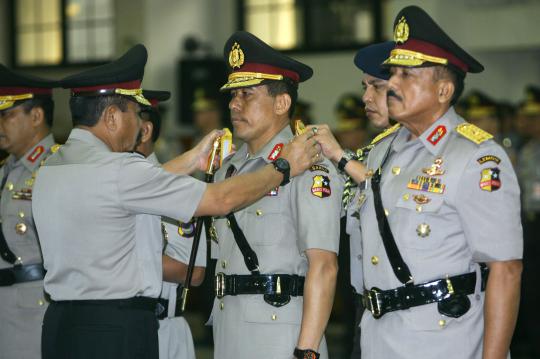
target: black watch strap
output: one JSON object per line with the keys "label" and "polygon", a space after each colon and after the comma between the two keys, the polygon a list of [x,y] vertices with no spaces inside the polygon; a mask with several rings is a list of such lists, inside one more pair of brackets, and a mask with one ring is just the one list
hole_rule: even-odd
{"label": "black watch strap", "polygon": [[313,350],[309,349],[301,349],[295,348],[294,352],[294,356],[299,359],[318,359],[320,358],[320,354]]}
{"label": "black watch strap", "polygon": [[342,157],[338,163],[338,165],[337,166],[339,171],[344,172],[346,164],[355,157],[355,153],[349,150],[344,150],[343,156]]}

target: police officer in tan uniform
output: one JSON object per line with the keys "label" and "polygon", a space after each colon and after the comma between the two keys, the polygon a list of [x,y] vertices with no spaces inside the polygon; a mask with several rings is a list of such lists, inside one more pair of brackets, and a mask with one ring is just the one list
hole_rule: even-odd
{"label": "police officer in tan uniform", "polygon": [[[195,354],[193,340],[189,326],[187,322],[179,311],[177,304],[178,283],[184,283],[195,231],[194,221],[182,222],[168,218],[146,214],[139,214],[136,219],[137,252],[140,258],[144,258],[145,262],[141,268],[149,283],[146,294],[159,294],[156,314],[159,320],[158,338],[159,342],[159,358],[164,359],[195,359]],[[160,167],[160,163],[154,152],[154,146],[160,135],[161,129],[161,116],[159,105],[170,98],[170,92],[166,91],[143,90],[143,95],[152,105],[143,108],[141,131],[138,144],[135,150],[153,164]],[[195,286],[199,285],[204,277],[206,262],[206,241],[202,236],[199,247],[191,283]],[[163,251],[162,262],[156,260],[155,254]]]}
{"label": "police officer in tan uniform", "polygon": [[[219,247],[217,256],[216,297],[213,309],[214,357],[221,359],[265,357],[277,359],[306,358],[328,358],[324,332],[333,302],[337,269],[337,253],[339,246],[339,223],[342,182],[331,163],[326,159],[297,178],[283,182],[268,192],[264,198],[227,216],[216,220]],[[233,34],[225,44],[224,56],[232,72],[222,90],[231,92],[230,110],[235,135],[245,142],[237,152],[225,161],[216,176],[217,181],[254,171],[272,162],[279,164],[282,147],[294,137],[288,124],[297,95],[297,84],[308,79],[313,75],[311,68],[279,53],[250,33],[240,31]]]}
{"label": "police officer in tan uniform", "polygon": [[43,289],[44,272],[38,238],[34,223],[31,205],[34,180],[42,162],[50,155],[54,142],[50,129],[53,119],[53,110],[52,89],[56,83],[52,81],[26,76],[11,71],[0,64],[0,148],[10,154],[4,162],[0,171],[0,177],[2,178],[0,208],[1,224],[0,245],[0,321],[2,328],[0,332],[0,359],[31,359],[40,358],[41,326],[46,307],[48,303]]}
{"label": "police officer in tan uniform", "polygon": [[369,312],[362,317],[362,358],[439,358],[447,356],[459,358],[507,358],[518,309],[523,242],[519,211],[519,187],[510,161],[504,150],[493,140],[491,135],[466,122],[454,112],[453,105],[462,93],[464,74],[482,72],[483,66],[461,48],[419,7],[409,6],[399,12],[394,23],[396,47],[385,62],[392,74],[388,84],[388,106],[390,117],[402,124],[386,132],[368,155],[365,190],[360,211],[365,292],[364,302]]}
{"label": "police officer in tan uniform", "polygon": [[[148,53],[143,45],[136,45],[116,61],[62,79],[62,86],[71,89],[70,106],[75,127],[66,142],[42,167],[35,181],[33,207],[35,223],[40,237],[46,274],[44,284],[52,300],[44,317],[43,334],[43,359],[70,358],[158,358],[157,320],[155,314],[159,286],[156,292],[147,291],[148,283],[141,268],[147,262],[137,254],[136,219],[139,214],[165,216],[187,222],[195,215],[221,215],[250,204],[276,186],[290,173],[271,164],[254,173],[236,177],[218,184],[205,184],[185,174],[205,167],[212,143],[221,133],[215,130],[193,149],[159,167],[133,152],[141,127],[141,106],[151,105],[143,96],[141,84]],[[318,154],[316,143],[305,134],[283,148],[291,176],[296,176],[315,162]],[[161,242],[150,261],[154,265],[161,261]]]}

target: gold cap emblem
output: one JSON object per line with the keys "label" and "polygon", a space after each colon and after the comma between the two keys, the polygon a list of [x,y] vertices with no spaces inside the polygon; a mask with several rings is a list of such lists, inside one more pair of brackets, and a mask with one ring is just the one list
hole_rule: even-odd
{"label": "gold cap emblem", "polygon": [[409,36],[409,27],[404,16],[402,16],[398,23],[395,27],[394,34],[394,40],[397,44],[401,44],[407,41]]}
{"label": "gold cap emblem", "polygon": [[235,42],[233,45],[231,50],[229,54],[229,63],[232,68],[240,68],[244,63],[244,54],[239,44]]}

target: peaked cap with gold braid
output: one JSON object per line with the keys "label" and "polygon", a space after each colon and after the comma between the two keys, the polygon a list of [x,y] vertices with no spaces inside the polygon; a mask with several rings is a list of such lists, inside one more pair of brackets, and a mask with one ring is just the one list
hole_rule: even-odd
{"label": "peaked cap with gold braid", "polygon": [[22,74],[11,70],[0,63],[0,110],[6,110],[17,105],[19,101],[23,101],[38,97],[52,97],[52,89],[59,86],[57,81],[50,80]]}
{"label": "peaked cap with gold braid", "polygon": [[125,96],[145,106],[151,106],[151,104],[143,95],[143,91],[141,85],[144,73],[144,69],[147,59],[147,50],[141,43],[133,47],[129,50],[120,58],[112,62],[80,73],[69,76],[61,80],[62,87],[71,89],[73,97],[87,97],[119,95]]}
{"label": "peaked cap with gold braid", "polygon": [[308,66],[282,54],[249,32],[243,31],[237,31],[228,39],[224,47],[224,58],[231,72],[228,78],[228,82],[221,87],[221,91],[231,90],[237,88],[256,86],[267,80],[283,80],[287,79],[291,81],[295,84],[305,81],[312,76],[313,70]]}

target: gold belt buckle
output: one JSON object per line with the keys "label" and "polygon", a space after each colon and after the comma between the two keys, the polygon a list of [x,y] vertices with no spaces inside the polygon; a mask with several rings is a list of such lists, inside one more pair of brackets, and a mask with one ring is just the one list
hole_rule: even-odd
{"label": "gold belt buckle", "polygon": [[225,294],[225,274],[222,272],[220,272],[216,274],[215,279],[215,294],[218,299],[224,298]]}

